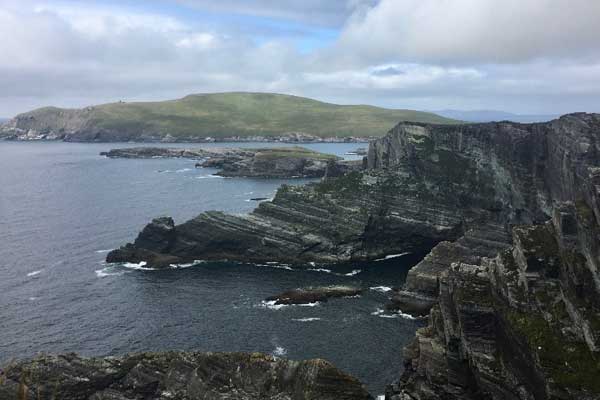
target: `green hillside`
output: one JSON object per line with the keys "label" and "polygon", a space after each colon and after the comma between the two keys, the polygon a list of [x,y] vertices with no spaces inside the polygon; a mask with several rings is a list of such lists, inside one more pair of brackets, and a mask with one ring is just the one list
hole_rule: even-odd
{"label": "green hillside", "polygon": [[22,118],[22,123],[36,126],[22,126],[29,129],[78,132],[100,130],[118,133],[128,137],[146,134],[163,136],[169,134],[175,138],[190,137],[272,136],[298,133],[323,137],[379,136],[384,134],[400,121],[439,123],[454,123],[459,122],[430,113],[408,110],[394,110],[362,105],[336,105],[296,96],[262,93],[219,93],[192,95],[177,100],[154,102],[111,103],[78,110],[67,110],[50,107],[33,111],[22,115],[33,115],[30,119]]}

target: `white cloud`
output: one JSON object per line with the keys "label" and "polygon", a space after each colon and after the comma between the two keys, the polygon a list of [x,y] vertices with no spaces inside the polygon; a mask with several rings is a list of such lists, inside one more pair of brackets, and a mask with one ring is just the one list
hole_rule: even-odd
{"label": "white cloud", "polygon": [[193,48],[197,49],[204,50],[215,48],[218,44],[218,39],[213,35],[209,33],[194,33],[194,34],[184,37],[180,39],[176,42],[176,46],[182,48]]}
{"label": "white cloud", "polygon": [[587,57],[600,58],[600,1],[592,0],[383,0],[360,17],[351,18],[340,38],[340,51],[352,55],[352,60],[359,64],[402,60],[406,62],[449,63],[517,63],[542,58]]}

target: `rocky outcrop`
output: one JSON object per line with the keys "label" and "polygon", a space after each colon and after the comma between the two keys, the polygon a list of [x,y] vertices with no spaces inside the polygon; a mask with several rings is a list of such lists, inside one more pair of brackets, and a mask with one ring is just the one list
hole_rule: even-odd
{"label": "rocky outcrop", "polygon": [[296,146],[292,147],[245,149],[242,155],[226,154],[220,157],[214,156],[199,165],[203,167],[213,167],[222,169],[217,174],[221,176],[231,177],[288,178],[294,177],[319,178],[325,175],[329,164],[333,165],[341,164],[341,159],[333,155],[324,154]]}
{"label": "rocky outcrop", "polygon": [[31,360],[13,363],[4,367],[4,376],[0,376],[0,399],[45,400],[55,399],[68,400],[122,400],[145,399],[151,400],[184,399],[205,399],[209,400],[226,399],[253,400],[269,399],[292,400],[327,399],[355,400],[372,399],[364,387],[354,378],[341,372],[325,360],[291,361],[256,353],[217,353],[166,352],[133,354],[120,357],[84,358],[73,354],[40,356]]}
{"label": "rocky outcrop", "polygon": [[128,158],[135,159],[158,158],[179,158],[200,159],[222,157],[250,157],[255,153],[244,149],[234,148],[208,148],[204,149],[200,148],[185,149],[179,148],[153,147],[131,147],[125,148],[112,149],[106,152],[101,152],[100,155],[110,158]]}
{"label": "rocky outcrop", "polygon": [[231,215],[215,211],[207,212],[170,230],[166,246],[147,245],[146,229],[140,233],[136,241],[108,254],[107,262],[150,262],[165,255],[176,257],[179,262],[190,262],[197,259],[214,260],[237,260],[247,262],[265,262],[274,260],[293,263],[311,262],[332,263],[354,260],[367,260],[405,252],[418,252],[431,247],[443,239],[458,237],[462,233],[463,210],[449,205],[440,205],[435,198],[419,199],[414,195],[419,189],[411,185],[404,186],[400,195],[400,187],[390,190],[395,185],[401,185],[402,178],[384,173],[364,174],[355,171],[341,177],[306,186],[282,186],[271,202],[263,202],[249,215]]}
{"label": "rocky outcrop", "polygon": [[142,147],[115,149],[99,154],[111,158],[188,158],[202,161],[196,163],[196,167],[205,167],[222,169],[216,175],[228,177],[281,178],[319,178],[326,175],[330,177],[340,176],[351,171],[361,171],[364,166],[362,161],[345,161],[336,156],[317,152],[301,147],[295,146],[293,147],[261,148],[222,148],[190,149]]}
{"label": "rocky outcrop", "polygon": [[145,245],[145,233],[140,234],[136,242],[110,254],[113,260],[140,261],[149,253],[186,260],[202,258],[254,261],[329,262],[374,259],[390,254],[425,251],[430,252],[409,274],[405,286],[395,292],[390,307],[418,314],[429,313],[429,326],[418,331],[413,345],[406,349],[406,369],[398,384],[388,388],[387,399],[598,399],[600,307],[600,115],[579,113],[546,123],[520,124],[507,122],[450,126],[402,123],[368,148],[367,171],[351,173],[304,187],[281,187],[272,202],[264,202],[248,216],[232,216],[215,212],[206,213],[181,225],[173,226],[166,246]]}
{"label": "rocky outcrop", "polygon": [[302,288],[289,290],[275,296],[268,297],[265,301],[267,302],[271,302],[276,305],[307,304],[321,302],[325,302],[331,298],[339,298],[360,296],[363,291],[359,288],[347,286],[327,286],[329,287]]}

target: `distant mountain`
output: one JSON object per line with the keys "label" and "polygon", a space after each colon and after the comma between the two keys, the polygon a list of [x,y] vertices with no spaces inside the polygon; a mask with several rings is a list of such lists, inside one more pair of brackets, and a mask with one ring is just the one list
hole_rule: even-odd
{"label": "distant mountain", "polygon": [[17,139],[61,139],[71,141],[189,141],[204,140],[208,137],[217,139],[232,138],[246,139],[250,137],[290,137],[305,140],[331,138],[365,137],[382,136],[400,121],[439,123],[457,123],[457,121],[427,112],[408,110],[394,110],[365,105],[337,105],[295,96],[266,93],[235,93],[202,94],[192,95],[176,100],[156,102],[114,103],[76,109],[66,109],[47,107],[18,115],[6,125],[0,135]]}
{"label": "distant mountain", "polygon": [[434,113],[445,117],[464,121],[473,122],[509,121],[525,123],[538,122],[545,122],[559,117],[559,114],[535,115],[517,114],[496,110],[441,110]]}

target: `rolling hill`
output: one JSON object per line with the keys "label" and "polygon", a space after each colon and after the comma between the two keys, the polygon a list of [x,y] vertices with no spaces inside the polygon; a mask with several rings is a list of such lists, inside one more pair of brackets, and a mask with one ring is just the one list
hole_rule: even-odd
{"label": "rolling hill", "polygon": [[224,93],[191,95],[175,100],[155,102],[120,102],[88,107],[81,109],[66,109],[47,107],[21,114],[6,123],[0,131],[4,137],[21,138],[63,139],[69,141],[190,141],[205,140],[209,137],[214,139],[261,137],[293,137],[303,139],[366,137],[381,136],[400,121],[439,123],[457,123],[458,121],[427,112],[387,109],[365,105],[337,105],[306,98],[281,94],[232,92]]}

